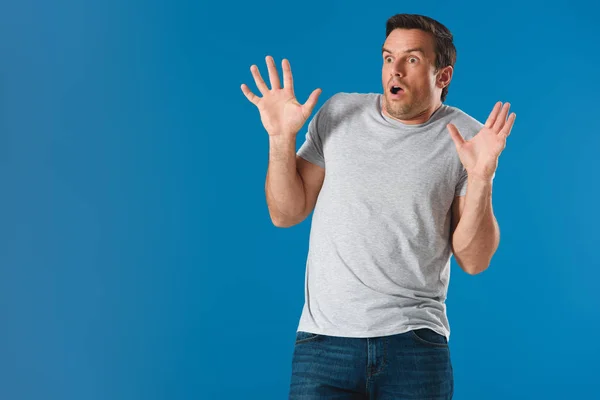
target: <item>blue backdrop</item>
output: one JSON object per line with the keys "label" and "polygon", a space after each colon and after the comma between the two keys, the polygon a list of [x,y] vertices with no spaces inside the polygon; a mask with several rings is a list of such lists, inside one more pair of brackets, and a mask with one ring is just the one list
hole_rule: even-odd
{"label": "blue backdrop", "polygon": [[295,331],[303,302],[303,285],[310,219],[288,230],[271,225],[263,193],[269,142],[255,107],[241,94],[241,82],[256,90],[248,67],[256,63],[266,78],[265,55],[291,60],[297,97],[303,103],[314,88],[324,89],[317,107],[336,92],[379,92],[381,88],[381,52],[387,17],[400,12],[419,13],[439,19],[453,31],[459,55],[447,102],[484,121],[496,101],[510,101],[518,117],[496,173],[493,202],[502,232],[502,243],[488,271],[469,277],[453,262],[448,304],[457,399],[590,399],[597,388],[600,319],[598,241],[598,217],[600,125],[597,115],[599,35],[593,26],[598,11],[592,1],[508,1],[500,3],[435,1],[388,4],[361,1],[245,2],[73,0],[41,1],[23,0],[0,4],[0,398],[9,400],[234,399],[283,399],[287,396]]}

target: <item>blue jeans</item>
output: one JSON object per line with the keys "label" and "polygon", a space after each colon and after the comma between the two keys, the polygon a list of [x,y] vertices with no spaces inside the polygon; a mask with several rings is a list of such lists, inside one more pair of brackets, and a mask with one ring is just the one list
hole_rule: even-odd
{"label": "blue jeans", "polygon": [[327,336],[299,331],[296,335],[296,339],[292,361],[292,372],[289,395],[289,400],[337,399],[392,400],[440,400],[452,399],[454,388],[453,375],[449,347],[445,337],[429,329],[417,329],[406,333],[374,338],[351,338]]}

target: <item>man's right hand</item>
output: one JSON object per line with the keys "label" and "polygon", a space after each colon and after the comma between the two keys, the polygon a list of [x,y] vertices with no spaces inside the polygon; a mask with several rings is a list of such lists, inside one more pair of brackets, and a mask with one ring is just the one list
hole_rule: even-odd
{"label": "man's right hand", "polygon": [[295,137],[311,114],[321,92],[321,89],[315,89],[304,104],[300,104],[295,97],[290,62],[286,59],[282,60],[284,87],[280,87],[280,79],[272,56],[267,56],[266,60],[271,86],[270,91],[261,76],[257,66],[253,64],[250,68],[256,84],[263,97],[258,96],[251,92],[246,84],[241,85],[242,92],[259,110],[263,125],[270,137],[277,136],[284,138],[296,139]]}

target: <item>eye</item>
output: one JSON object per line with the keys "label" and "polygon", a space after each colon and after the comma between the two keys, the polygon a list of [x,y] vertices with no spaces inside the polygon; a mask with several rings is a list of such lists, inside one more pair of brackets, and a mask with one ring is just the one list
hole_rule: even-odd
{"label": "eye", "polygon": [[385,56],[385,61],[388,62],[389,62],[389,60],[393,59],[389,56],[387,56],[386,58]]}
{"label": "eye", "polygon": [[[414,63],[418,62],[418,58],[413,56],[414,57],[410,57],[409,59],[409,63],[415,64]],[[412,61],[413,59],[414,61],[414,62]]]}

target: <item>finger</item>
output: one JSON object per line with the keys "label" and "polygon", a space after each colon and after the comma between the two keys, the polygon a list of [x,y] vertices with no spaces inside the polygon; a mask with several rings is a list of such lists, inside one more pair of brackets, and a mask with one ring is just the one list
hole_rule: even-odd
{"label": "finger", "polygon": [[250,68],[255,81],[257,87],[262,94],[265,95],[269,90],[264,81],[257,66],[253,64]]}
{"label": "finger", "polygon": [[516,118],[516,112],[515,114],[514,112],[510,114],[506,123],[500,132],[499,135],[504,137],[505,138],[509,136],[510,134]]}
{"label": "finger", "polygon": [[256,96],[249,88],[246,84],[241,84],[241,89],[246,98],[255,105],[258,105],[259,100],[260,102],[260,97]]}
{"label": "finger", "polygon": [[485,125],[486,128],[492,128],[496,119],[501,108],[502,104],[501,102],[497,102],[494,107],[487,119]]}
{"label": "finger", "polygon": [[292,94],[294,93],[293,78],[293,76],[291,70],[291,66],[288,60],[284,59],[282,62],[283,75],[284,83],[284,88],[290,90]]}
{"label": "finger", "polygon": [[465,142],[464,138],[462,136],[454,124],[448,124],[447,127],[449,131],[451,137],[457,148],[461,147]]}
{"label": "finger", "polygon": [[303,115],[307,118],[310,116],[318,100],[318,98],[321,93],[321,89],[317,88],[311,94],[307,100],[302,106]]}
{"label": "finger", "polygon": [[492,129],[497,133],[502,129],[506,122],[506,120],[510,107],[510,103],[506,102],[503,106],[494,124]]}
{"label": "finger", "polygon": [[271,89],[280,89],[280,79],[274,60],[271,56],[267,56],[266,59],[269,76],[271,87]]}

